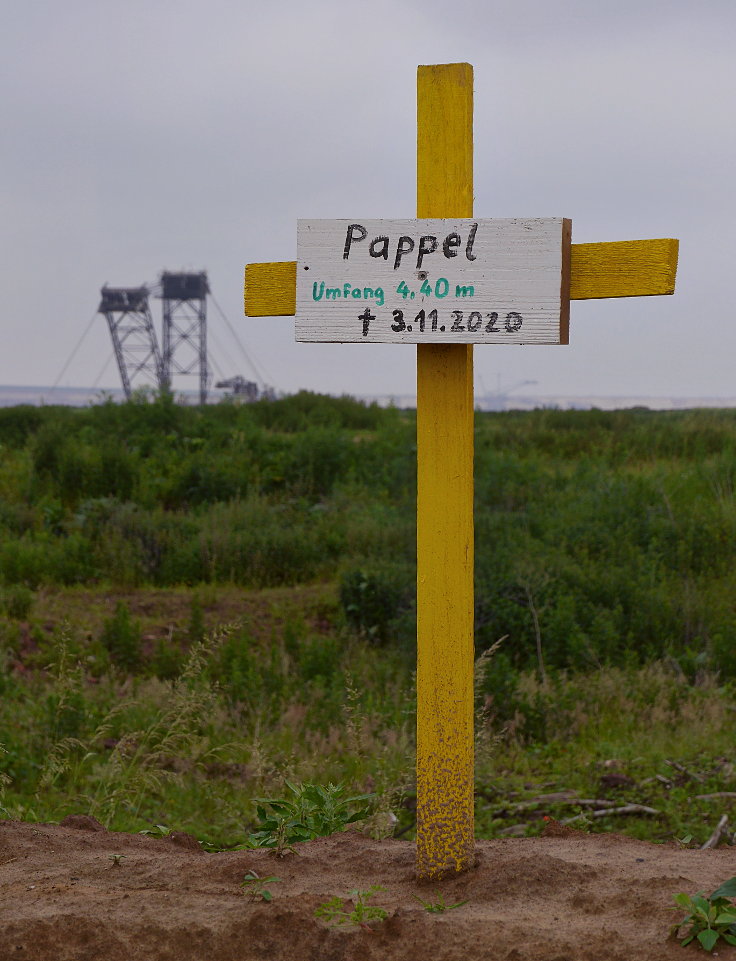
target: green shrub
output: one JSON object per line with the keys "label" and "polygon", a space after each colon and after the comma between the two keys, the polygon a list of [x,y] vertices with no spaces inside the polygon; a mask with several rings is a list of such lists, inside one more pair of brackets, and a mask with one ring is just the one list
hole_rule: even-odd
{"label": "green shrub", "polygon": [[334,635],[310,637],[301,643],[297,655],[299,677],[306,682],[317,682],[327,686],[338,678],[342,681],[341,664],[341,646],[339,638]]}
{"label": "green shrub", "polygon": [[27,620],[30,614],[33,605],[34,597],[33,591],[21,584],[16,584],[5,589],[0,595],[0,610],[4,610],[8,617],[17,620]]}
{"label": "green shrub", "polygon": [[351,824],[364,820],[372,814],[377,796],[372,793],[352,795],[345,784],[329,784],[325,787],[312,783],[296,785],[287,780],[286,784],[290,792],[289,796],[278,798],[255,798],[259,829],[249,835],[247,847],[277,848],[282,855],[291,844],[334,834],[344,830]]}
{"label": "green shrub", "polygon": [[27,534],[15,539],[7,538],[0,545],[0,580],[8,584],[24,584],[35,590],[43,583],[69,585],[89,582],[97,576],[97,570],[93,561],[91,545],[82,535],[75,533],[65,538],[60,538],[51,532],[41,532],[35,535]]}
{"label": "green shrub", "polygon": [[38,431],[47,416],[46,412],[41,408],[29,405],[20,405],[13,407],[0,407],[0,444],[16,448],[22,448],[31,436]]}
{"label": "green shrub", "polygon": [[190,616],[188,628],[188,640],[190,644],[200,643],[204,641],[206,631],[202,601],[199,595],[195,593],[192,595],[190,603]]}
{"label": "green shrub", "polygon": [[170,680],[176,678],[182,670],[185,660],[184,652],[171,633],[167,638],[158,638],[155,642],[150,661],[150,670],[153,675],[163,680]]}
{"label": "green shrub", "polygon": [[392,635],[394,627],[410,605],[413,587],[409,570],[406,566],[386,563],[350,569],[343,573],[340,580],[340,600],[346,620],[351,627],[363,636],[378,643],[386,643]]}
{"label": "green shrub", "polygon": [[53,478],[58,474],[61,456],[69,437],[69,432],[67,425],[63,425],[55,420],[47,419],[39,428],[33,437],[32,444],[32,459],[33,467],[36,473],[47,478]]}
{"label": "green shrub", "polygon": [[280,680],[262,664],[255,642],[246,629],[227,636],[214,658],[210,670],[210,676],[219,683],[229,700],[241,704],[245,707],[258,707],[270,690],[281,687]]}
{"label": "green shrub", "polygon": [[114,664],[126,671],[134,671],[139,667],[142,657],[142,641],[139,623],[131,619],[130,612],[125,602],[118,602],[113,617],[105,620],[100,640]]}
{"label": "green shrub", "polygon": [[[341,606],[346,624],[363,636],[409,649],[414,634],[415,414],[304,392],[275,400],[194,408],[177,404],[171,396],[139,395],[129,404],[104,403],[80,410],[53,407],[0,411],[0,584],[27,587],[105,582],[118,587],[230,583],[256,588],[342,579]],[[476,641],[482,651],[504,634],[515,672],[536,667],[537,628],[549,670],[643,663],[653,657],[672,657],[692,677],[706,666],[726,679],[736,677],[732,572],[736,564],[736,414],[732,411],[543,411],[480,413],[476,416]]]}
{"label": "green shrub", "polygon": [[298,432],[313,427],[338,427],[355,430],[376,429],[391,419],[394,412],[380,407],[375,403],[368,405],[349,396],[337,398],[301,390],[296,394],[274,400],[263,399],[250,406],[250,411],[257,421],[272,430],[287,432]]}

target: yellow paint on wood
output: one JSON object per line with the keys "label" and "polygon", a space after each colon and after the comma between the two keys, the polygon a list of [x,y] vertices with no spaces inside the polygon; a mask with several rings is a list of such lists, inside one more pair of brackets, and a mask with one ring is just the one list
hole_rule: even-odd
{"label": "yellow paint on wood", "polygon": [[[417,351],[417,447],[418,455],[417,544],[417,877],[435,879],[467,869],[474,862],[473,596],[473,345],[419,345]],[[418,67],[417,102],[417,217],[473,217],[473,69],[468,63]]]}
{"label": "yellow paint on wood", "polygon": [[474,857],[473,610],[473,402],[472,345],[418,345],[417,434],[418,465],[417,544],[417,875],[425,879],[438,879],[472,866]]}
{"label": "yellow paint on wood", "polygon": [[[678,256],[678,241],[674,239],[642,240],[571,245],[570,300],[660,295],[665,295],[674,293]],[[247,316],[270,316],[294,314],[296,294],[296,264],[292,262],[266,264],[251,264],[246,267],[245,312]]]}
{"label": "yellow paint on wood", "polygon": [[294,315],[296,311],[296,262],[276,262],[250,264],[246,266],[244,280],[244,306],[246,316],[275,316]]}
{"label": "yellow paint on wood", "polygon": [[[418,456],[417,592],[418,655],[417,686],[417,870],[419,878],[436,879],[469,868],[474,861],[473,758],[473,345],[421,344],[417,351],[417,434]],[[417,90],[417,218],[464,218],[473,216],[473,70],[468,63],[419,67]],[[669,239],[571,245],[570,299],[580,299],[669,294],[674,291],[678,241]],[[245,276],[245,313],[251,317],[295,314],[296,263],[248,264]]]}
{"label": "yellow paint on wood", "polygon": [[678,256],[678,241],[674,238],[571,245],[571,299],[607,298],[672,294],[674,290]]}
{"label": "yellow paint on wood", "polygon": [[452,217],[473,217],[473,68],[469,63],[451,64],[418,67],[417,87],[417,218]]}

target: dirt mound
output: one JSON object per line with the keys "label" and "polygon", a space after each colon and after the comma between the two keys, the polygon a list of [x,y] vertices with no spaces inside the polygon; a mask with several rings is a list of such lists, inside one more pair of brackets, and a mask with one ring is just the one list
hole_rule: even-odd
{"label": "dirt mound", "polygon": [[[264,961],[426,961],[654,961],[705,957],[694,944],[684,949],[667,938],[670,925],[682,914],[671,903],[675,892],[711,891],[736,872],[734,850],[699,851],[641,842],[618,836],[577,834],[477,842],[478,861],[475,869],[437,885],[419,885],[413,876],[414,845],[398,840],[375,841],[350,832],[296,846],[299,852],[278,860],[264,850],[206,854],[184,833],[165,838],[107,832],[91,818],[76,815],[60,826],[0,821],[0,961]],[[331,927],[313,915],[323,901],[374,886],[386,888],[370,900],[388,912],[387,920],[365,926]],[[255,901],[241,891],[240,883],[247,872],[282,879],[269,885],[273,901]],[[447,905],[467,899],[467,905],[442,913],[428,913],[416,899],[436,903],[441,895]],[[719,958],[736,958],[736,948],[717,947]]]}

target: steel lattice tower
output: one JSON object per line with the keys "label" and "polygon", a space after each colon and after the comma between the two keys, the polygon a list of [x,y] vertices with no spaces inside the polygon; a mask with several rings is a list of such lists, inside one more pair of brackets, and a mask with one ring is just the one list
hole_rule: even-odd
{"label": "steel lattice tower", "polygon": [[200,404],[206,403],[209,378],[207,351],[206,295],[210,292],[206,273],[177,273],[163,272],[161,276],[161,295],[163,302],[162,353],[162,386],[171,389],[173,374],[199,374]]}
{"label": "steel lattice tower", "polygon": [[144,286],[137,288],[111,288],[104,286],[101,290],[101,300],[98,311],[106,317],[126,399],[131,400],[134,379],[139,378],[159,389],[162,384],[162,363],[148,302],[148,289]]}

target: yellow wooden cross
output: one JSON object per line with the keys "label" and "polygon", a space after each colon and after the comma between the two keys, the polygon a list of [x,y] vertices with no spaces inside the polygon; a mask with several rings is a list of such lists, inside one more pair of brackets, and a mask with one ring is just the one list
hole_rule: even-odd
{"label": "yellow wooden cross", "polygon": [[[418,462],[417,535],[417,873],[420,878],[437,879],[471,867],[474,861],[473,678],[474,657],[473,616],[473,344],[418,344],[417,349],[417,438]],[[418,67],[417,135],[417,218],[473,218],[473,69],[468,63]],[[670,239],[571,245],[571,300],[673,294],[679,241]],[[252,316],[294,315],[296,308],[296,262],[248,264],[245,275],[245,315]]]}

